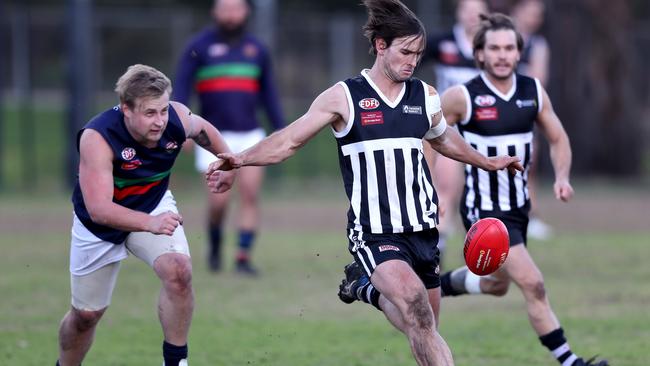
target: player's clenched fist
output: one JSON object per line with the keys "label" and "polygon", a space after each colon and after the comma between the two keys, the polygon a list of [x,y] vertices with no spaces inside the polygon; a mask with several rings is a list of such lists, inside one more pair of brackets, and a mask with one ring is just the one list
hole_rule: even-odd
{"label": "player's clenched fist", "polygon": [[154,234],[172,235],[177,227],[182,224],[183,220],[181,215],[171,211],[165,212],[151,217],[148,227],[148,231]]}

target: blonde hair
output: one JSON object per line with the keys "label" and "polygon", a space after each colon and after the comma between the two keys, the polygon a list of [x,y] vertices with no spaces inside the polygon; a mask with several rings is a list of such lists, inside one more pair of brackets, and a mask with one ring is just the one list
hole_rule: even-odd
{"label": "blonde hair", "polygon": [[171,94],[172,90],[171,82],[167,76],[158,70],[150,66],[140,64],[136,64],[129,67],[125,73],[116,81],[115,91],[118,95],[121,104],[125,104],[131,108],[134,108],[136,99],[141,98],[156,98],[161,96],[166,92]]}

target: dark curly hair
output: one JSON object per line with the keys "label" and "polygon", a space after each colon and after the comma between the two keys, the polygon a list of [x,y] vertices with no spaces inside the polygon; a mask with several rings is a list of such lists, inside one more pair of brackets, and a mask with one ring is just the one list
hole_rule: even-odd
{"label": "dark curly hair", "polygon": [[377,52],[374,40],[378,38],[384,39],[389,47],[393,40],[397,38],[409,36],[420,36],[426,39],[426,34],[424,26],[414,13],[398,0],[363,0],[363,5],[367,8],[368,14],[368,19],[366,23],[363,27],[364,34],[371,44],[370,53],[376,56]]}

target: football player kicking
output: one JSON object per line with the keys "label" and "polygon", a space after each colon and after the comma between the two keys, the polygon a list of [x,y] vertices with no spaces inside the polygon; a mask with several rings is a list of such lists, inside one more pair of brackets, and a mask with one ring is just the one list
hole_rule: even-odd
{"label": "football player kicking", "polygon": [[[573,196],[573,189],[569,181],[571,161],[571,150],[568,137],[550,102],[548,95],[538,80],[515,73],[523,43],[521,35],[516,31],[510,17],[496,13],[482,18],[481,26],[473,41],[474,57],[482,74],[462,85],[458,85],[447,90],[442,96],[442,109],[448,124],[457,126],[464,139],[477,150],[487,156],[503,154],[520,157],[525,169],[524,175],[509,175],[504,172],[489,172],[469,165],[465,167],[465,185],[460,207],[461,217],[467,230],[475,220],[487,217],[497,217],[505,223],[510,237],[510,252],[504,266],[490,276],[480,277],[470,272],[466,266],[441,275],[442,296],[455,296],[465,294],[487,294],[502,296],[507,293],[510,283],[514,282],[523,294],[530,323],[542,343],[562,366],[608,366],[608,361],[590,359],[586,361],[573,353],[564,335],[564,331],[550,306],[542,274],[526,249],[530,202],[527,187],[527,173],[530,167],[530,158],[533,147],[533,129],[536,124],[548,141],[555,175],[554,192],[557,199],[566,202]],[[367,302],[377,292],[353,263],[345,268],[346,278],[340,287],[339,296],[347,304],[357,299]]]}

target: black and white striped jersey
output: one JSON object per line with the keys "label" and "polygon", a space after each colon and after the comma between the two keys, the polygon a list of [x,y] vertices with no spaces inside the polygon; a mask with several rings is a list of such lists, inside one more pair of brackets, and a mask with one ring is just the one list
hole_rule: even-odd
{"label": "black and white striped jersey", "polygon": [[533,146],[533,130],[535,121],[542,108],[542,90],[539,80],[517,74],[513,75],[513,86],[507,94],[501,93],[487,78],[485,74],[481,74],[463,85],[467,103],[465,119],[458,124],[459,131],[467,142],[481,153],[487,156],[507,155],[520,157],[525,170],[523,174],[519,172],[513,176],[506,170],[495,172],[489,172],[469,165],[465,167],[465,187],[461,205],[465,205],[471,213],[477,209],[488,211],[509,211],[524,206],[529,200],[527,181]]}
{"label": "black and white striped jersey", "polygon": [[428,91],[423,82],[415,78],[405,81],[401,92],[395,101],[388,100],[367,74],[367,70],[363,70],[359,76],[339,82],[347,94],[350,116],[343,131],[333,131],[338,144],[339,160],[345,190],[350,202],[348,214],[348,228],[364,233],[380,234],[422,231],[436,226],[438,200],[423,153],[423,137],[431,126],[430,113],[425,106],[425,95]]}
{"label": "black and white striped jersey", "polygon": [[429,38],[425,52],[425,58],[434,60],[434,71],[436,83],[436,88],[440,94],[452,86],[462,84],[468,81],[479,74],[480,70],[476,67],[473,56],[473,51],[471,41],[468,41],[465,35],[465,29],[457,23],[450,32]]}

